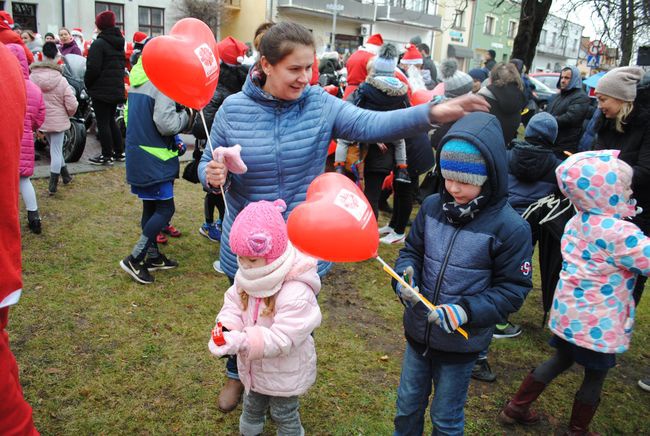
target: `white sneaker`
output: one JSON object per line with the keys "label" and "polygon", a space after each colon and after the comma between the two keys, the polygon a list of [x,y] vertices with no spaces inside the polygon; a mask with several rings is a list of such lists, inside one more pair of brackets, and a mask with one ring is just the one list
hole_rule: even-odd
{"label": "white sneaker", "polygon": [[388,225],[387,225],[378,229],[379,234],[380,236],[384,236],[391,233],[394,233],[394,229]]}
{"label": "white sneaker", "polygon": [[225,274],[225,272],[221,269],[220,262],[221,261],[217,260],[213,263],[213,267],[216,272],[220,274]]}
{"label": "white sneaker", "polygon": [[398,234],[393,231],[380,239],[379,241],[386,244],[396,244],[403,243],[405,240],[405,234]]}

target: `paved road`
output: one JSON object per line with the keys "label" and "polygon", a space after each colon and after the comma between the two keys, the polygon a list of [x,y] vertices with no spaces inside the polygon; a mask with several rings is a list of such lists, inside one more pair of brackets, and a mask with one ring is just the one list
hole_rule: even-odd
{"label": "paved road", "polygon": [[[87,135],[86,145],[82,156],[78,162],[70,163],[67,164],[69,171],[73,174],[89,172],[100,171],[111,167],[93,165],[88,163],[88,159],[101,153],[101,146],[95,134],[90,130]],[[50,171],[49,167],[50,161],[49,152],[36,152],[41,156],[41,160],[35,161],[35,169],[33,178],[44,178],[49,177]],[[194,136],[182,134],[181,137],[188,146],[188,151],[181,157],[181,161],[191,160],[194,143]],[[116,162],[113,166],[125,166],[124,162]]]}

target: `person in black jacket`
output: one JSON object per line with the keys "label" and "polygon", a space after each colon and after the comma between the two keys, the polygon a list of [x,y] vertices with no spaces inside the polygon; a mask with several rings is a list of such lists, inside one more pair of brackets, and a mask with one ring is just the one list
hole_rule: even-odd
{"label": "person in black jacket", "polygon": [[590,105],[589,98],[582,89],[582,80],[578,69],[574,66],[570,66],[564,68],[558,81],[557,87],[561,91],[550,101],[546,111],[555,117],[559,127],[558,136],[554,147],[554,151],[559,158],[563,159],[567,157],[564,152],[575,153],[581,136],[582,128],[583,123],[588,114]]}
{"label": "person in black jacket", "polygon": [[[193,134],[197,140],[196,146],[200,147],[199,143],[206,144],[207,139],[206,130],[210,132],[216,113],[226,98],[231,95],[240,92],[245,82],[249,67],[241,64],[248,49],[244,43],[229,36],[218,43],[218,48],[221,60],[220,71],[217,88],[211,100],[203,109],[206,126],[204,127],[201,117],[196,117],[192,130]],[[205,220],[198,232],[215,243],[221,240],[221,225],[225,212],[225,204],[221,194],[208,191],[204,189],[206,193],[204,200],[204,208]],[[215,221],[214,216],[215,207],[219,213],[219,219]],[[214,148],[220,144],[213,144]]]}
{"label": "person in black jacket", "polygon": [[115,119],[117,105],[125,102],[125,94],[124,79],[126,63],[124,46],[125,40],[120,30],[115,24],[116,17],[112,11],[104,11],[96,16],[95,24],[100,33],[89,49],[86,66],[85,85],[92,100],[96,118],[98,134],[102,149],[101,154],[89,159],[90,163],[96,165],[111,165],[114,160],[125,161],[124,148],[121,133]]}
{"label": "person in black jacket", "polygon": [[527,103],[524,92],[523,82],[519,73],[513,64],[499,63],[494,66],[490,72],[489,77],[490,84],[486,87],[480,89],[478,94],[484,97],[491,106],[490,113],[496,116],[501,125],[506,146],[516,137],[519,126],[521,122],[521,112]]}

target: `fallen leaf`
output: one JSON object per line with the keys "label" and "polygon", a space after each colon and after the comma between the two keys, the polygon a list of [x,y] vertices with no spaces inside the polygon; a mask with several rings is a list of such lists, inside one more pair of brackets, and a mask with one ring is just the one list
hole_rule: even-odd
{"label": "fallen leaf", "polygon": [[388,355],[384,355],[380,357],[380,360],[383,361],[388,361],[389,358]]}

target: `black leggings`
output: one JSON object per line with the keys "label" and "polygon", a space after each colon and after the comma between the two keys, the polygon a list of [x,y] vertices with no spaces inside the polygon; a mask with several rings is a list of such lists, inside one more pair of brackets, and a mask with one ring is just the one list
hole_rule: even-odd
{"label": "black leggings", "polygon": [[142,245],[139,241],[134,250],[133,256],[136,262],[141,262],[150,250],[150,257],[155,257],[156,252],[158,254],[157,245],[155,241],[156,237],[170,221],[175,211],[174,198],[166,200],[143,200],[143,208],[141,222],[142,234],[146,239]]}
{"label": "black leggings", "polygon": [[215,206],[218,210],[219,214],[219,219],[223,221],[224,216],[225,212],[225,204],[222,194],[206,193],[204,200],[204,208],[205,222],[209,224],[214,223],[214,212]]}
{"label": "black leggings", "polygon": [[364,175],[364,193],[371,207],[376,218],[378,218],[379,209],[378,209],[381,192],[381,188],[384,180],[388,174],[383,172],[366,172]]}
{"label": "black leggings", "polygon": [[[601,370],[597,370],[585,368],[583,381],[575,397],[583,403],[593,405],[597,404],[600,397],[603,385],[608,372],[608,369]],[[568,369],[573,365],[574,361],[572,357],[566,353],[558,349],[554,355],[548,360],[536,368],[533,372],[533,376],[535,380],[548,384],[560,374]]]}
{"label": "black leggings", "polygon": [[115,120],[117,104],[104,102],[97,100],[93,100],[93,106],[96,117],[97,129],[102,151],[102,155],[106,157],[111,157],[115,154],[121,154],[123,151],[123,143],[121,133]]}
{"label": "black leggings", "polygon": [[413,203],[417,194],[418,186],[418,173],[410,167],[408,167],[408,172],[411,179],[411,183],[404,183],[393,181],[393,190],[394,194],[393,201],[393,211],[389,225],[398,234],[404,234],[413,208]]}
{"label": "black leggings", "polygon": [[[634,300],[635,302],[635,306],[638,306],[643,292],[647,277],[642,275],[638,275],[633,293]],[[636,218],[632,220],[640,229],[646,236],[650,236],[650,219],[642,218]]]}

